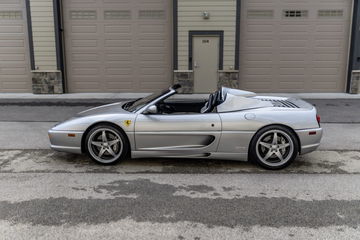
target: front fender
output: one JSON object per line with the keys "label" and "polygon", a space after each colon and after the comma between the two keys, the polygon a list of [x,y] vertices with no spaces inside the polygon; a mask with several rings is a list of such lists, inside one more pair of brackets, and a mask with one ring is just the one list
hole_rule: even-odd
{"label": "front fender", "polygon": [[109,122],[114,124],[122,128],[126,132],[133,132],[135,123],[136,115],[134,114],[104,114],[102,115],[95,115],[80,117],[75,117],[58,124],[54,126],[51,130],[58,131],[78,131],[83,132],[87,130],[91,125],[102,122]]}

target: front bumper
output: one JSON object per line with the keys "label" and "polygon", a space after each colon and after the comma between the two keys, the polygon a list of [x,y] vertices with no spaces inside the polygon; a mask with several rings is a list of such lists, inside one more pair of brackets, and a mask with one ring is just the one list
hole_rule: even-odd
{"label": "front bumper", "polygon": [[74,153],[78,153],[78,154],[82,153],[81,144],[83,133],[84,132],[74,131],[64,131],[52,130],[52,129],[48,131],[48,132],[51,148],[57,151],[67,152]]}
{"label": "front bumper", "polygon": [[309,153],[316,150],[319,147],[323,132],[322,128],[314,128],[316,129],[311,129],[297,130],[296,132],[299,138],[301,146],[300,153],[300,154],[304,154]]}

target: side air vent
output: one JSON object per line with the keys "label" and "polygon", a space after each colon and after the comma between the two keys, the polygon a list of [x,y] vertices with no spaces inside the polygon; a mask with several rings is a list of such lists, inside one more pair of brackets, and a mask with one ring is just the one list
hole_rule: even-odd
{"label": "side air vent", "polygon": [[271,99],[257,98],[258,100],[271,102],[272,103],[274,107],[278,107],[293,108],[298,108],[300,107],[290,101],[286,100],[279,100]]}

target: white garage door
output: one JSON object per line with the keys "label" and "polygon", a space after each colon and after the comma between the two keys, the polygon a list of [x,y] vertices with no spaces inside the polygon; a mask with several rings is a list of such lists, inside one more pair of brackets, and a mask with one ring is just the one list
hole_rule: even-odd
{"label": "white garage door", "polygon": [[261,92],[343,92],[345,87],[351,8],[352,0],[273,0],[269,1],[257,0],[242,1],[240,56],[240,88]]}
{"label": "white garage door", "polygon": [[171,5],[171,1],[165,0],[68,0],[64,2],[65,38],[68,85],[70,92],[149,92],[168,87],[171,81]]}
{"label": "white garage door", "polygon": [[26,13],[25,0],[0,0],[0,92],[31,92],[31,75],[28,43],[27,32]]}

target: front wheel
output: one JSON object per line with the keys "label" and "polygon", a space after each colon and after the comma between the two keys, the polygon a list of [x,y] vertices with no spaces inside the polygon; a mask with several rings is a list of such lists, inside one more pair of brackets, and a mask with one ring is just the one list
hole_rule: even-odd
{"label": "front wheel", "polygon": [[294,133],[290,130],[284,127],[280,126],[270,126],[262,129],[256,133],[251,143],[250,150],[250,159],[254,161],[261,166],[267,169],[274,170],[285,168],[293,162],[297,155],[299,150],[298,147],[298,141]]}
{"label": "front wheel", "polygon": [[99,125],[91,129],[87,135],[85,143],[87,153],[91,159],[98,163],[107,165],[115,163],[125,158],[127,154],[128,146],[127,140],[121,131],[114,127],[110,125],[102,124],[104,125]]}

